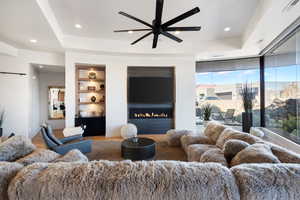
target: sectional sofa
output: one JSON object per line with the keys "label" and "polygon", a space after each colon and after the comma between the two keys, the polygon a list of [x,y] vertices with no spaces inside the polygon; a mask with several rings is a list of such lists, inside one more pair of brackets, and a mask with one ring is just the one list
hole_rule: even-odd
{"label": "sectional sofa", "polygon": [[212,162],[219,163],[230,168],[238,165],[251,163],[255,164],[262,163],[289,163],[300,164],[300,155],[277,145],[273,144],[253,135],[235,130],[220,123],[212,121],[208,124],[203,133],[197,134],[187,131],[174,130],[167,133],[167,141],[170,146],[181,146],[186,153],[189,162],[202,162],[200,163]]}
{"label": "sectional sofa", "polygon": [[[37,150],[27,138],[15,137],[0,143],[0,199],[19,200],[49,200],[53,199],[70,200],[94,200],[99,199],[108,200],[112,199],[121,200],[158,200],[193,199],[214,200],[218,199],[231,200],[247,200],[300,199],[300,164],[280,163],[240,164],[231,167],[223,163],[211,162],[199,162],[157,161],[143,161],[139,162],[123,161],[119,162],[105,161],[98,161],[88,162],[85,156],[78,152],[70,152],[64,156],[54,156],[50,159],[47,155],[50,151]],[[196,138],[200,136],[193,136],[193,142],[186,143],[188,152],[190,146],[195,144]],[[187,141],[180,136],[178,141]],[[220,155],[224,152],[220,149]],[[262,143],[253,143],[253,145]],[[250,145],[239,152],[249,147]]]}

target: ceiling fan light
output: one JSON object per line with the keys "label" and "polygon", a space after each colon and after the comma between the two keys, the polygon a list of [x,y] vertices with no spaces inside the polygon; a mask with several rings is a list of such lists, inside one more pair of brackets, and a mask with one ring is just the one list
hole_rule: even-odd
{"label": "ceiling fan light", "polygon": [[175,31],[175,34],[178,35],[180,34],[180,31]]}

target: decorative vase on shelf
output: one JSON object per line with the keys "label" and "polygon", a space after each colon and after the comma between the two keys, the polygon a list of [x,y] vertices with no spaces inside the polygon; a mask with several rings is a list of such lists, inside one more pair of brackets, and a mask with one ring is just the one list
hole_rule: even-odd
{"label": "decorative vase on shelf", "polygon": [[96,98],[97,97],[93,96],[92,95],[91,100],[93,103],[96,102]]}
{"label": "decorative vase on shelf", "polygon": [[91,72],[88,74],[88,78],[92,80],[95,80],[96,78],[96,73],[95,72]]}
{"label": "decorative vase on shelf", "polygon": [[105,89],[105,85],[104,84],[100,84],[100,89],[103,90]]}
{"label": "decorative vase on shelf", "polygon": [[96,87],[94,86],[88,86],[88,91],[95,91],[96,89]]}

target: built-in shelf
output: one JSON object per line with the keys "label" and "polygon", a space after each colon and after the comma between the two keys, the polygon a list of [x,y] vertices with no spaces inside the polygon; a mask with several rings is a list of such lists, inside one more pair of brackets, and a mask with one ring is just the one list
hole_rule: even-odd
{"label": "built-in shelf", "polygon": [[[106,105],[105,92],[105,66],[96,66],[82,64],[78,64],[76,67],[75,88],[76,86],[76,111],[75,122],[76,126],[86,125],[86,128],[83,135],[88,136],[105,135],[106,125],[105,109]],[[92,97],[96,99],[96,103],[91,101]],[[89,79],[93,77],[95,79]]]}
{"label": "built-in shelf", "polygon": [[104,102],[80,102],[77,104],[82,105],[96,104],[103,104],[106,102],[102,101]]}
{"label": "built-in shelf", "polygon": [[104,80],[102,79],[96,79],[82,78],[78,78],[78,81],[84,81],[97,82],[104,82]]}
{"label": "built-in shelf", "polygon": [[94,90],[96,91],[88,90],[80,90],[77,92],[82,93],[103,93],[106,91],[104,90]]}

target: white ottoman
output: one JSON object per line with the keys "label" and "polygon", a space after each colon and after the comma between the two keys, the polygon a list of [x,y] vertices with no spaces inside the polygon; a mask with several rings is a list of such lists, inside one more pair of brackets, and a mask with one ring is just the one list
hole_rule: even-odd
{"label": "white ottoman", "polygon": [[133,124],[129,124],[131,123],[124,125],[121,127],[121,136],[125,139],[131,138],[133,137],[137,137],[137,127]]}

